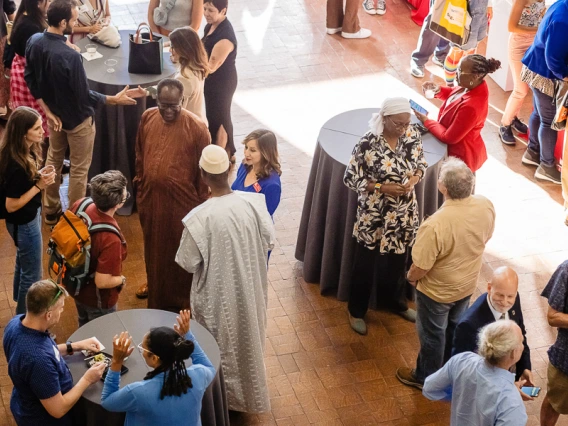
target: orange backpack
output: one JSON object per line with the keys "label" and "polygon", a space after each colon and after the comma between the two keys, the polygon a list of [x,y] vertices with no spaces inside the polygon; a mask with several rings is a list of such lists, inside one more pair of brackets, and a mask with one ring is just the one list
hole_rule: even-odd
{"label": "orange backpack", "polygon": [[87,207],[94,203],[91,198],[85,198],[80,204],[75,214],[70,209],[64,213],[53,229],[51,234],[47,252],[49,256],[48,271],[50,278],[58,284],[62,284],[72,296],[77,296],[80,290],[89,280],[93,274],[89,274],[91,242],[91,236],[98,232],[113,232],[122,240],[120,232],[115,226],[105,223],[94,224],[86,212]]}

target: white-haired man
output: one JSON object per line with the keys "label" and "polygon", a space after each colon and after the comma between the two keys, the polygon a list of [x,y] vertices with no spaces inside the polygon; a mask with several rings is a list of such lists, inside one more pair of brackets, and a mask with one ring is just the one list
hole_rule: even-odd
{"label": "white-haired man", "polygon": [[454,331],[461,314],[468,308],[470,298],[476,286],[482,263],[482,256],[486,244],[493,234],[495,219],[494,205],[488,199],[480,195],[472,195],[475,179],[474,175],[464,162],[451,156],[442,166],[438,182],[438,188],[445,197],[445,201],[441,208],[420,226],[412,253],[413,263],[407,275],[408,281],[417,288],[416,295],[417,318],[416,322],[420,345],[416,369],[402,368],[397,369],[397,378],[406,385],[422,388],[425,379],[439,369],[450,358]]}

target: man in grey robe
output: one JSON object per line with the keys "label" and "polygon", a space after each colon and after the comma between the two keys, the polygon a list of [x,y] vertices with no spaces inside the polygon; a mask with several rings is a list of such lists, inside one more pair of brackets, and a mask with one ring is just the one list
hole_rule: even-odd
{"label": "man in grey robe", "polygon": [[267,275],[267,253],[273,247],[274,233],[273,225],[262,194],[239,192],[232,192],[228,183],[229,160],[226,151],[215,145],[210,145],[203,149],[199,165],[203,180],[211,188],[211,198],[191,211],[183,220],[184,230],[176,258],[178,264],[193,275],[190,300],[193,319],[205,327],[215,338],[221,350],[221,358],[230,410],[252,413],[269,412],[270,406],[267,379],[264,361],[268,280]]}

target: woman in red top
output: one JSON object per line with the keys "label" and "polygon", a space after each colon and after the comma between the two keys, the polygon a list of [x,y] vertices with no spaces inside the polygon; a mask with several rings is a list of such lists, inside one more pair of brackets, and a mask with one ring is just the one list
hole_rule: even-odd
{"label": "woman in red top", "polygon": [[437,121],[430,119],[425,115],[415,111],[414,112],[418,118],[433,135],[442,142],[448,145],[448,155],[456,157],[464,161],[474,173],[483,165],[487,158],[486,148],[481,134],[488,112],[488,100],[489,94],[487,85],[484,79],[486,75],[495,72],[501,65],[500,61],[493,59],[488,59],[478,53],[463,58],[458,67],[456,73],[457,88],[442,87],[432,82],[424,82],[423,87],[423,92],[434,91],[435,97],[444,101],[440,109]]}

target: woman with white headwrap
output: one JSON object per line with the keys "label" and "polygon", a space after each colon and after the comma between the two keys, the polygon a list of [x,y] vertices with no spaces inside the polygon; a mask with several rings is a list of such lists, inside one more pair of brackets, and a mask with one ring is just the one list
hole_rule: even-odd
{"label": "woman with white headwrap", "polygon": [[344,184],[358,193],[358,206],[353,235],[357,241],[348,305],[351,327],[359,334],[367,334],[364,318],[368,307],[374,276],[380,276],[379,304],[397,313],[409,321],[415,322],[416,312],[408,307],[405,295],[405,277],[407,254],[414,241],[419,224],[418,210],[414,187],[424,176],[427,166],[422,149],[421,134],[415,126],[410,124],[411,111],[408,99],[398,97],[385,99],[379,113],[374,115],[369,123],[371,128],[356,145],[344,176]]}

